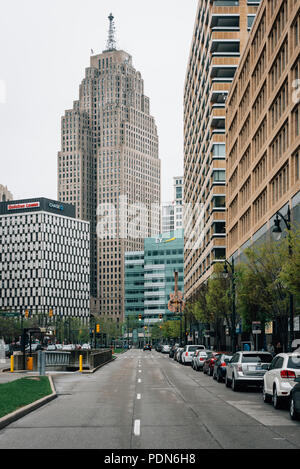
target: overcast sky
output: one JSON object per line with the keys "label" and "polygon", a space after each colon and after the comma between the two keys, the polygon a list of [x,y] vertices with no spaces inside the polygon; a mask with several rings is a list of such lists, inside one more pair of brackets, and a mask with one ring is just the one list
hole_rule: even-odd
{"label": "overcast sky", "polygon": [[141,72],[145,85],[145,92],[151,103],[151,112],[157,123],[160,141],[160,157],[162,161],[162,200],[167,201],[173,199],[172,178],[183,174],[183,89],[198,0],[15,0],[2,3],[0,22],[1,63],[0,68],[0,149],[1,161],[0,184],[7,185],[15,199],[40,196],[57,199],[57,153],[60,149],[60,119],[66,109],[71,109],[79,94],[79,87],[89,63],[91,49],[98,54],[105,49],[108,32],[108,16],[111,11],[115,17],[117,48],[132,54],[134,67]]}

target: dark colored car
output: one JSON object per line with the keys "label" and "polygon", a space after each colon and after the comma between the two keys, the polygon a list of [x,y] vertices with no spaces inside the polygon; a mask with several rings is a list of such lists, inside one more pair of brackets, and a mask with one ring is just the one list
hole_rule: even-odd
{"label": "dark colored car", "polygon": [[149,350],[147,351],[150,351],[152,350],[152,346],[150,344],[146,344],[145,346],[144,344],[143,350],[145,351]]}
{"label": "dark colored car", "polygon": [[169,356],[170,358],[174,358],[175,353],[176,349],[177,351],[178,345],[177,346],[176,344],[172,346],[170,352],[169,351]]}
{"label": "dark colored car", "polygon": [[292,420],[300,420],[300,379],[299,377],[295,379],[296,384],[293,388],[290,393],[290,415]]}
{"label": "dark colored car", "polygon": [[162,350],[162,344],[158,344],[155,346],[155,350],[158,352],[161,352]]}
{"label": "dark colored car", "polygon": [[212,352],[208,352],[208,356],[204,363],[203,368],[203,372],[204,374],[208,374],[209,376],[213,376],[214,366],[216,361],[221,354],[222,353]]}
{"label": "dark colored car", "polygon": [[232,355],[222,354],[217,358],[217,359],[214,364],[213,371],[213,378],[217,380],[218,383],[224,382],[226,375],[226,371],[227,365],[229,361],[232,357]]}

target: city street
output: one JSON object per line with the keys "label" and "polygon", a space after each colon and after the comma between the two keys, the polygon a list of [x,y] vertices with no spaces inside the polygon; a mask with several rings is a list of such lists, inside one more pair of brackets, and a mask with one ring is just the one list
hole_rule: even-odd
{"label": "city street", "polygon": [[0,431],[0,449],[16,449],[184,449],[300,449],[300,422],[291,422],[288,410],[275,410],[272,406],[263,403],[261,393],[255,390],[235,393],[206,375],[194,371],[189,367],[184,367],[168,357],[153,351],[130,350],[92,375],[61,374],[53,375],[58,398]]}

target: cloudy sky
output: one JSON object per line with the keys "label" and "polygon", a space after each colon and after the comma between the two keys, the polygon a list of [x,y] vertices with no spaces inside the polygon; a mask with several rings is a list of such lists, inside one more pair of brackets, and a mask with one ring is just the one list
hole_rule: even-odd
{"label": "cloudy sky", "polygon": [[100,53],[105,49],[108,29],[108,16],[111,11],[114,15],[117,34],[117,47],[126,51],[132,55],[135,68],[141,72],[145,83],[145,92],[151,99],[151,112],[157,123],[160,140],[160,157],[162,161],[162,200],[167,201],[173,199],[172,178],[183,174],[183,89],[196,12],[197,0],[60,0],[16,0],[3,3],[0,20],[1,61],[0,66],[0,149],[1,161],[0,184],[7,185],[15,199],[41,196],[57,199],[57,153],[60,149],[60,119],[66,109],[72,108],[73,101],[78,99],[79,86],[89,65],[90,52]]}

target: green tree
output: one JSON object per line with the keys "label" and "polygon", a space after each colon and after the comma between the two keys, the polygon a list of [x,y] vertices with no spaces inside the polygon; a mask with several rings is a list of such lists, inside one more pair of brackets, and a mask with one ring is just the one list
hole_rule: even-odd
{"label": "green tree", "polygon": [[206,314],[209,320],[208,322],[213,325],[215,333],[215,344],[218,349],[221,345],[223,334],[224,320],[229,328],[236,326],[231,324],[232,302],[232,298],[230,294],[230,279],[225,277],[224,272],[224,264],[216,264],[214,267],[214,273],[208,281],[206,297]]}
{"label": "green tree", "polygon": [[258,320],[264,322],[276,319],[281,342],[287,347],[287,340],[288,298],[288,290],[281,279],[281,274],[284,263],[288,260],[288,250],[285,242],[276,242],[268,241],[245,250],[246,262],[240,264],[237,270],[237,295],[238,309],[243,321],[244,326],[250,330],[252,321]]}
{"label": "green tree", "polygon": [[280,280],[283,284],[285,288],[291,292],[299,301],[300,299],[300,228],[298,227],[289,233],[289,236],[284,239],[283,243],[285,247],[285,250],[289,251],[289,244],[292,252],[292,255],[285,258],[280,275]]}

